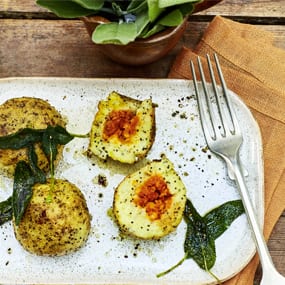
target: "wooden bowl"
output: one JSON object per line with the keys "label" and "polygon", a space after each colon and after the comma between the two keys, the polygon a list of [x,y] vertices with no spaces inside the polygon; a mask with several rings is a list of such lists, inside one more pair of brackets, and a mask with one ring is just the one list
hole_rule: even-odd
{"label": "wooden bowl", "polygon": [[[97,46],[101,52],[114,61],[121,64],[137,66],[151,63],[163,57],[173,49],[181,38],[186,28],[187,24],[188,18],[185,18],[181,25],[174,28],[169,28],[146,39],[138,39],[126,45],[104,44],[97,44]],[[90,16],[86,17],[82,17],[82,19],[91,38],[94,30],[99,24],[108,22],[108,20],[99,16]],[[223,0],[204,0],[204,1],[196,5],[193,14],[206,9],[222,1]]]}

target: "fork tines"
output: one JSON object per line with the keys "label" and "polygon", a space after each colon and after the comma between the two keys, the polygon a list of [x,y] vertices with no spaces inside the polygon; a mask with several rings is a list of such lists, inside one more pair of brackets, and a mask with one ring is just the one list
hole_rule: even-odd
{"label": "fork tines", "polygon": [[[190,62],[194,85],[195,90],[197,97],[198,104],[202,125],[205,135],[214,140],[221,136],[223,137],[230,134],[234,134],[239,131],[238,123],[229,99],[227,87],[221,69],[217,55],[214,53],[214,60],[216,68],[215,73],[209,54],[206,55],[208,71],[207,76],[211,81],[211,85],[206,83],[206,76],[202,64],[201,58],[198,55],[197,60],[199,74],[198,74],[201,79],[202,84],[202,88],[199,88],[197,77],[195,70],[195,66],[192,60]],[[221,87],[217,86],[221,84]],[[216,79],[217,76],[218,82]]]}

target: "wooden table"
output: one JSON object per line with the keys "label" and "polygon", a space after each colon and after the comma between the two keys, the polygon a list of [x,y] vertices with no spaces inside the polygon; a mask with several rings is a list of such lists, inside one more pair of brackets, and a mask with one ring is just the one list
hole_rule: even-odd
{"label": "wooden table", "polygon": [[[207,25],[214,15],[222,15],[241,22],[254,24],[276,35],[276,45],[285,49],[285,0],[226,0],[215,6],[201,13],[192,16],[189,20],[186,32],[177,46],[169,55],[155,63],[137,68],[124,66],[112,62],[98,51],[90,39],[81,20],[69,20],[59,19],[44,9],[37,7],[34,0],[0,0],[0,77],[39,76],[84,77],[127,77],[150,78],[166,78],[175,56],[183,45],[192,48],[197,44]],[[280,271],[285,275],[285,214],[284,212],[274,229],[269,242],[269,248],[275,264]],[[259,271],[256,276],[257,281],[261,275]]]}

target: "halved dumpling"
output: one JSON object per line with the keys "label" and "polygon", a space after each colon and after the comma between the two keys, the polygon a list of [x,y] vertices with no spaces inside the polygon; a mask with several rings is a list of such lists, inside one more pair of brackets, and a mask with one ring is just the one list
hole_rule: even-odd
{"label": "halved dumpling", "polygon": [[155,109],[151,99],[149,99],[142,101],[134,99],[121,95],[116,92],[111,92],[107,99],[99,102],[98,107],[98,111],[95,116],[92,126],[90,137],[89,151],[102,159],[109,157],[120,162],[132,164],[141,158],[145,156],[153,144],[155,132]]}
{"label": "halved dumpling", "polygon": [[[16,132],[25,128],[38,129],[44,129],[49,126],[54,126],[59,125],[65,128],[66,122],[59,112],[48,102],[39,98],[27,97],[11,98],[0,105],[0,137],[10,135],[16,133]],[[0,149],[0,168],[9,174],[13,174],[17,163],[22,160],[28,161],[27,150],[24,148],[18,150],[12,149]],[[38,164],[39,168],[46,172],[49,170],[49,161],[38,143],[35,148],[38,158]],[[63,146],[58,146],[58,154],[56,163],[60,160],[63,148]]]}
{"label": "halved dumpling", "polygon": [[113,205],[113,209],[114,215],[122,232],[144,239],[158,239],[174,231],[181,221],[186,201],[186,189],[181,179],[174,169],[172,162],[164,156],[161,160],[154,160],[144,167],[126,177],[118,186],[115,191]]}
{"label": "halved dumpling", "polygon": [[56,179],[53,184],[50,180],[43,184],[37,184],[33,186],[33,195],[18,226],[13,222],[16,238],[27,251],[38,255],[59,256],[75,251],[81,247],[86,241],[90,231],[90,227],[91,217],[83,194],[78,187],[66,180]]}

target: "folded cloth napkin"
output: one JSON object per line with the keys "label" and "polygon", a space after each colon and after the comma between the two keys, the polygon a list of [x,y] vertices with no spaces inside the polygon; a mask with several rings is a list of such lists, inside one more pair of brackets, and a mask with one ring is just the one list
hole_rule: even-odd
{"label": "folded cloth napkin", "polygon": [[[217,15],[207,28],[200,42],[193,51],[184,46],[176,58],[169,74],[169,78],[183,78],[192,79],[189,64],[190,59],[196,61],[198,55],[204,60],[205,54],[217,54],[219,58],[228,88],[238,94],[249,107],[258,123],[262,133],[265,179],[265,211],[264,234],[267,240],[273,228],[285,208],[285,177],[284,173],[285,157],[284,145],[285,135],[285,51],[274,46],[274,38],[272,34],[249,24],[242,24]],[[223,284],[230,285],[246,285],[253,284],[254,276],[259,261],[256,255],[245,269],[237,275]]]}

